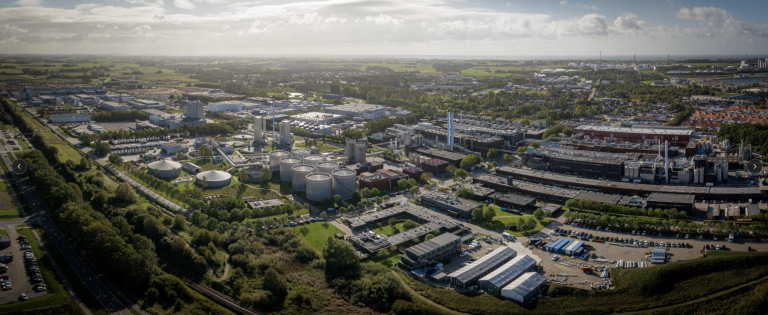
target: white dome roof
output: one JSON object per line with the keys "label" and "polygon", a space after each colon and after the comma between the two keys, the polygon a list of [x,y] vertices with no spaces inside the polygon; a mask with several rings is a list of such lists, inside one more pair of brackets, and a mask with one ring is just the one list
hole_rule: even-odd
{"label": "white dome roof", "polygon": [[183,166],[182,165],[176,162],[167,160],[162,160],[154,162],[153,162],[147,165],[147,167],[152,169],[159,170],[170,170],[179,169]]}
{"label": "white dome roof", "polygon": [[210,170],[212,171],[207,171],[196,174],[196,178],[202,181],[205,176],[209,182],[214,181],[225,181],[231,179],[231,175],[229,173],[221,171],[215,170]]}

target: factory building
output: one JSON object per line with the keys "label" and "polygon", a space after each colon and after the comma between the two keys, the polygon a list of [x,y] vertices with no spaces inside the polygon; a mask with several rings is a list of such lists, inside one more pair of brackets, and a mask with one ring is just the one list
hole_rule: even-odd
{"label": "factory building", "polygon": [[294,141],[293,139],[293,135],[291,133],[291,124],[289,120],[284,120],[280,122],[279,139],[279,144],[286,146],[291,147]]}
{"label": "factory building", "polygon": [[202,168],[194,164],[189,162],[185,162],[182,166],[183,170],[184,170],[191,174],[196,174],[200,172],[202,172]]}
{"label": "factory building", "polygon": [[71,123],[90,122],[90,114],[59,114],[57,115],[51,115],[50,118],[53,123]]}
{"label": "factory building", "polygon": [[607,138],[610,140],[643,143],[647,140],[654,140],[658,143],[669,141],[671,146],[685,147],[690,141],[694,131],[687,129],[664,129],[642,128],[635,128],[615,127],[601,126],[583,125],[574,129],[574,134],[584,133],[580,138],[587,139],[598,139],[603,140]]}
{"label": "factory building", "polygon": [[361,190],[365,188],[371,189],[375,188],[381,191],[385,190],[389,188],[389,180],[388,178],[377,173],[374,174],[370,173],[364,173],[359,176],[359,185]]}
{"label": "factory building", "polygon": [[505,287],[526,272],[534,271],[536,269],[537,263],[535,259],[527,255],[523,255],[514,258],[508,262],[482,278],[478,281],[478,285],[482,288],[491,292],[498,293]]}
{"label": "factory building", "polygon": [[458,289],[465,290],[476,284],[481,278],[490,273],[497,268],[508,262],[517,256],[517,252],[509,247],[500,247],[479,259],[473,263],[466,266],[448,275],[447,278],[448,284]]}
{"label": "factory building", "polygon": [[417,181],[421,179],[421,176],[424,172],[421,168],[413,166],[404,166],[403,169],[403,173],[409,177],[410,178],[416,179]]}
{"label": "factory building", "polygon": [[447,169],[450,164],[446,161],[435,159],[431,159],[421,163],[422,169],[426,172],[431,173],[435,175],[441,174],[447,172]]}
{"label": "factory building", "polygon": [[421,203],[427,206],[432,206],[440,210],[444,211],[451,216],[465,218],[471,218],[472,210],[483,207],[480,203],[470,200],[441,193],[437,191],[433,191],[421,196]]}
{"label": "factory building", "polygon": [[412,269],[416,269],[425,265],[443,261],[459,254],[461,250],[461,238],[451,233],[444,233],[431,239],[410,247],[405,250],[405,254],[401,255],[400,262]]}
{"label": "factory building", "polygon": [[529,272],[524,274],[508,285],[500,290],[502,296],[516,301],[522,303],[528,302],[543,292],[547,285],[547,279],[536,272]]}
{"label": "factory building", "polygon": [[229,173],[222,171],[214,170],[206,171],[199,173],[195,176],[196,178],[196,183],[203,186],[203,182],[207,180],[207,187],[219,187],[229,185],[231,182],[232,177]]}
{"label": "factory building", "polygon": [[332,114],[328,113],[312,112],[307,112],[309,113],[304,113],[290,116],[290,120],[292,121],[310,123],[318,125],[328,125],[338,123],[343,121],[344,119],[342,115]]}
{"label": "factory building", "polygon": [[365,120],[374,120],[380,118],[386,117],[387,106],[362,103],[352,103],[350,104],[345,104],[329,107],[322,110],[326,113],[336,114],[349,117],[350,118],[359,118]]}
{"label": "factory building", "polygon": [[188,119],[203,119],[205,118],[205,114],[206,106],[204,103],[200,102],[190,102],[185,109],[185,114]]}
{"label": "factory building", "polygon": [[230,111],[237,112],[241,111],[244,107],[253,106],[253,104],[251,103],[240,101],[221,101],[223,102],[209,103],[207,106],[207,110],[212,113],[217,113]]}
{"label": "factory building", "polygon": [[285,203],[276,198],[274,199],[259,200],[253,201],[248,201],[247,203],[251,209],[270,207],[281,206]]}
{"label": "factory building", "polygon": [[182,171],[182,165],[176,162],[167,160],[162,160],[154,162],[147,165],[147,173],[154,176],[161,178],[173,178],[181,175]]}
{"label": "factory building", "polygon": [[98,105],[99,108],[109,111],[127,111],[132,109],[132,107],[130,106],[111,101],[100,101]]}
{"label": "factory building", "polygon": [[379,162],[364,162],[366,163],[361,163],[357,164],[349,165],[344,168],[352,170],[358,175],[360,175],[367,172],[368,173],[375,173],[375,172],[384,168],[383,164]]}
{"label": "factory building", "polygon": [[679,194],[657,193],[652,193],[647,200],[647,206],[650,208],[662,208],[667,209],[674,208],[680,211],[685,211],[689,214],[692,214],[695,207],[695,199],[693,195]]}
{"label": "factory building", "polygon": [[[466,155],[459,153],[442,150],[438,149],[430,148],[419,148],[415,150],[417,154],[435,159],[443,160],[456,167],[460,166],[461,161]],[[432,174],[437,174],[436,172]]]}
{"label": "factory building", "polygon": [[165,103],[154,100],[142,99],[133,99],[128,103],[132,106],[137,109],[150,109],[165,110],[167,106],[166,105]]}
{"label": "factory building", "polygon": [[488,196],[484,199],[493,203],[505,209],[509,209],[519,211],[525,211],[532,210],[536,209],[536,198],[528,197],[520,195],[514,194],[494,193]]}

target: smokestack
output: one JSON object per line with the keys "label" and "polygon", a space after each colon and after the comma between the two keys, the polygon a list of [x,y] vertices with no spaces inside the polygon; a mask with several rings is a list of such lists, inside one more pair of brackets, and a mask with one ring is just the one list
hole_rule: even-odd
{"label": "smokestack", "polygon": [[665,141],[665,183],[668,183],[669,175],[669,160],[668,156],[669,142],[667,141]]}

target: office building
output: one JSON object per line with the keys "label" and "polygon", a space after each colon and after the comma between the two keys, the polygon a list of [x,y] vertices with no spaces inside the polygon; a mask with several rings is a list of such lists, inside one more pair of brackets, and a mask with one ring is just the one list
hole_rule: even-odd
{"label": "office building", "polygon": [[405,250],[405,254],[401,255],[401,262],[412,269],[418,268],[430,264],[443,261],[459,254],[461,250],[461,238],[451,233],[444,233],[431,239],[410,247]]}
{"label": "office building", "polygon": [[323,111],[327,113],[335,114],[349,117],[350,118],[359,118],[365,120],[372,120],[386,117],[386,113],[387,107],[380,105],[361,103],[353,103],[349,104],[344,104],[325,108]]}
{"label": "office building", "polygon": [[474,285],[483,277],[487,275],[499,267],[508,262],[517,256],[517,252],[511,248],[507,247],[501,247],[484,256],[472,263],[448,275],[447,280],[449,285],[458,289],[466,290]]}

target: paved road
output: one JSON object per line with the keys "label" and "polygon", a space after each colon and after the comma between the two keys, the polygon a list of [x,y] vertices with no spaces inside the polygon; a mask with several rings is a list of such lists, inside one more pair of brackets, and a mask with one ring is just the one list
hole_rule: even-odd
{"label": "paved road", "polygon": [[[49,233],[53,242],[65,258],[70,264],[72,268],[81,280],[107,311],[111,314],[132,315],[126,308],[107,288],[83,261],[76,251],[55,225],[48,214],[49,209],[42,201],[21,178],[18,174],[12,173],[13,178],[35,214],[23,219],[30,223],[34,222],[39,224],[45,230]],[[13,163],[7,155],[3,153],[3,159],[7,166]]]}

